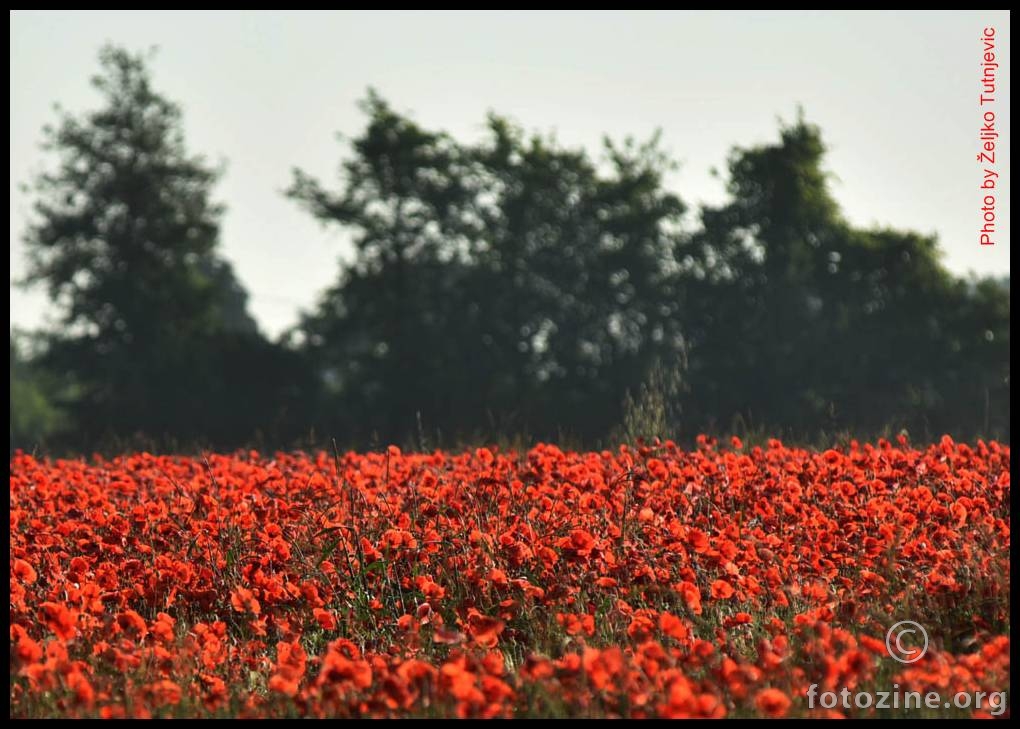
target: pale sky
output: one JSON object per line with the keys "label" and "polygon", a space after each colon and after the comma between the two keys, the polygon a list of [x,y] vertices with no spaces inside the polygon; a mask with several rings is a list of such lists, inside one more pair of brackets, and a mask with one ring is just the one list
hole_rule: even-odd
{"label": "pale sky", "polygon": [[[799,104],[825,134],[837,198],[851,222],[937,233],[951,271],[1009,274],[1009,11],[922,12],[407,12],[11,12],[11,280],[25,272],[21,237],[32,201],[17,188],[48,163],[39,146],[43,124],[55,121],[54,101],[73,112],[95,108],[99,99],[88,80],[98,69],[97,51],[106,40],[134,51],[160,47],[151,68],[157,90],[183,105],[188,149],[228,165],[216,196],[227,205],[220,246],[251,295],[250,307],[266,334],[277,335],[338,276],[338,261],[348,247],[346,232],[323,228],[281,194],[296,165],[336,186],[335,172],[345,150],[336,140],[336,132],[355,137],[366,123],[356,106],[369,86],[428,128],[447,130],[462,139],[478,139],[489,109],[509,116],[529,130],[555,133],[562,143],[596,150],[602,135],[646,137],[660,127],[665,145],[682,164],[669,185],[689,204],[722,200],[722,184],[709,170],[724,167],[729,148],[775,141],[779,118],[793,119]],[[979,247],[982,165],[978,164],[982,28],[995,26],[1001,86],[996,104],[999,235],[995,247]],[[32,327],[45,322],[49,310],[44,295],[11,289],[11,326]]]}

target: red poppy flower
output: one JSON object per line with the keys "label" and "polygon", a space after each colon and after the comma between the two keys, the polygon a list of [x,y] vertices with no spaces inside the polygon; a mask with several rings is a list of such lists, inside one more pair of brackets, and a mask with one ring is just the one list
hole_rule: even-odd
{"label": "red poppy flower", "polygon": [[786,716],[792,703],[791,699],[783,692],[774,688],[767,688],[758,692],[755,698],[755,704],[762,713],[771,718],[778,718]]}
{"label": "red poppy flower", "polygon": [[716,579],[711,586],[711,595],[713,599],[722,600],[728,599],[734,595],[734,589],[729,583],[720,579]]}
{"label": "red poppy flower", "polygon": [[49,629],[61,640],[69,640],[75,636],[76,632],[77,614],[62,603],[44,602],[39,605],[43,620]]}
{"label": "red poppy flower", "polygon": [[231,593],[231,604],[236,612],[247,612],[258,616],[262,610],[259,602],[255,597],[253,591],[242,587],[238,587]]}
{"label": "red poppy flower", "polygon": [[37,579],[37,574],[33,567],[26,560],[15,558],[11,568],[11,574],[24,583],[29,585],[35,583]]}
{"label": "red poppy flower", "polygon": [[502,632],[505,626],[504,622],[498,619],[489,617],[473,611],[469,618],[468,624],[469,628],[469,632],[474,641],[480,646],[484,648],[493,648],[497,645],[499,636]]}

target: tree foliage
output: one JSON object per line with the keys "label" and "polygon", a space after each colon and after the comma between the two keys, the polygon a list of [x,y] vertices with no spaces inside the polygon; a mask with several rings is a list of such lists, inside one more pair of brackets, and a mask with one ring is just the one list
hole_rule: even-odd
{"label": "tree foliage", "polygon": [[845,220],[832,192],[821,131],[801,118],[780,127],[778,142],[732,151],[726,172],[727,199],[693,214],[667,184],[676,164],[656,136],[644,142],[607,140],[597,157],[491,114],[479,139],[466,141],[426,128],[372,92],[363,103],[368,125],[348,143],[334,184],[295,170],[287,195],[324,224],[343,228],[353,245],[353,257],[281,344],[263,339],[247,309],[247,294],[218,249],[222,208],[212,196],[220,171],[185,147],[180,108],[154,90],[145,58],[107,47],[95,83],[104,103],[80,117],[64,112],[45,136],[55,164],[34,181],[35,215],[27,233],[30,284],[45,286],[61,317],[36,356],[26,356],[12,338],[12,437],[38,439],[61,431],[75,447],[140,434],[158,442],[286,445],[312,430],[346,444],[494,438],[514,435],[596,442],[609,438],[754,431],[811,438],[841,430],[867,436],[902,427],[919,436],[1009,435],[1009,280],[959,279],[943,268],[936,239],[908,231],[857,228]]}
{"label": "tree foliage", "polygon": [[604,165],[594,163],[583,150],[564,149],[549,137],[529,136],[505,119],[492,115],[482,142],[468,145],[423,128],[372,94],[365,103],[369,127],[352,144],[352,156],[342,166],[342,186],[334,192],[298,170],[289,194],[323,221],[352,230],[356,258],[301,326],[309,349],[333,386],[339,411],[349,416],[344,428],[394,439],[414,432],[418,419],[447,432],[474,433],[512,429],[554,435],[560,424],[585,437],[603,433],[619,418],[620,395],[629,383],[638,382],[654,357],[676,337],[663,264],[670,254],[684,204],[661,187],[669,162],[654,140],[646,144],[607,145]]}
{"label": "tree foliage", "polygon": [[169,436],[185,443],[208,437],[220,442],[252,436],[256,429],[269,428],[284,403],[293,356],[264,342],[246,308],[247,295],[217,250],[222,207],[213,200],[212,191],[220,173],[199,156],[191,155],[184,144],[181,109],[154,89],[144,57],[108,46],[101,53],[102,73],[92,80],[104,101],[98,110],[77,116],[61,111],[58,124],[45,130],[47,148],[57,163],[34,181],[35,215],[25,237],[29,258],[28,284],[44,285],[59,312],[59,328],[50,334],[43,364],[72,383],[76,396],[67,404],[79,442],[138,433],[157,440]]}
{"label": "tree foliage", "polygon": [[12,453],[15,448],[31,449],[43,443],[58,432],[65,419],[55,403],[61,394],[56,391],[57,384],[48,372],[32,367],[32,338],[23,332],[12,332],[10,338],[10,445]]}
{"label": "tree foliage", "polygon": [[[657,423],[669,409],[673,434],[752,425],[803,435],[839,429],[865,433],[904,427],[928,436],[939,432],[1008,432],[1008,291],[993,282],[962,282],[943,269],[935,239],[909,232],[856,229],[845,221],[831,192],[821,131],[801,119],[781,127],[779,143],[734,150],[728,166],[728,202],[703,208],[697,230],[681,226],[686,206],[664,184],[673,163],[655,140],[606,145],[602,159],[523,130],[493,114],[481,143],[464,143],[422,127],[372,93],[364,104],[368,128],[353,141],[335,191],[298,170],[288,194],[321,220],[353,232],[355,261],[299,325],[308,350],[332,387],[337,430],[395,440],[414,432],[419,418],[441,430],[465,433],[523,431],[548,438],[564,432],[590,440],[622,422],[632,431],[638,402],[656,402]],[[669,381],[669,393],[648,388]]]}
{"label": "tree foliage", "polygon": [[903,231],[853,228],[842,217],[830,191],[820,130],[802,120],[781,129],[780,143],[735,151],[729,164],[729,202],[702,210],[702,229],[695,235],[696,247],[716,263],[692,302],[703,302],[690,319],[692,415],[698,423],[714,419],[724,426],[734,417],[803,434],[817,428],[871,433],[899,427],[927,436],[943,433],[1008,433],[1009,351],[1009,291],[992,281],[971,282],[955,279],[942,265],[936,238]]}

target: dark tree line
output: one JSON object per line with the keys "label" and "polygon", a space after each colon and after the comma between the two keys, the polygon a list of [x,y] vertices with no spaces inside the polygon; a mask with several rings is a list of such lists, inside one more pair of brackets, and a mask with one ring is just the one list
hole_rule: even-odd
{"label": "dark tree line", "polygon": [[[232,443],[274,427],[311,382],[301,355],[272,344],[261,337],[246,307],[247,296],[228,263],[216,253],[222,209],[211,197],[219,172],[185,149],[179,108],[152,89],[144,59],[109,47],[100,54],[104,73],[93,80],[105,101],[101,109],[78,118],[62,112],[58,124],[45,130],[46,146],[57,158],[56,168],[35,180],[35,216],[26,236],[30,263],[27,283],[44,285],[60,314],[59,327],[45,334],[45,348],[34,364],[61,380],[56,403],[66,414],[63,438],[70,443],[89,445],[141,437],[163,441]],[[18,416],[12,396],[12,430]]]}
{"label": "dark tree line", "polygon": [[[448,439],[524,434],[545,438],[566,435],[592,443],[608,437],[754,428],[802,436],[845,429],[865,436],[902,427],[923,438],[943,433],[1009,435],[1009,282],[958,279],[943,269],[934,238],[903,231],[855,229],[844,220],[831,194],[820,131],[801,119],[782,128],[779,143],[733,151],[727,170],[729,200],[689,223],[686,206],[664,183],[673,162],[656,140],[606,145],[597,159],[491,115],[482,141],[467,143],[421,126],[371,93],[363,105],[369,123],[346,150],[335,187],[296,170],[287,195],[318,219],[351,234],[355,259],[281,342],[267,341],[247,312],[245,292],[217,251],[221,210],[211,195],[219,172],[184,149],[179,108],[153,90],[142,58],[111,48],[103,52],[105,107],[79,119],[65,114],[47,136],[60,164],[37,180],[37,215],[27,235],[31,282],[44,284],[63,315],[60,327],[44,336],[29,366],[12,338],[12,445],[61,420],[64,444],[81,445],[137,435],[210,445],[289,444],[311,432],[356,446],[440,434]],[[43,391],[46,411],[31,415]]]}

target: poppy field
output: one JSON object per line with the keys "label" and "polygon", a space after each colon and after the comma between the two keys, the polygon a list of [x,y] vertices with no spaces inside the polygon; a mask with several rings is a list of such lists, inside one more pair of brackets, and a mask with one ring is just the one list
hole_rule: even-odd
{"label": "poppy field", "polygon": [[[16,452],[10,463],[10,713],[12,717],[287,717],[606,717],[993,716],[987,709],[889,709],[809,706],[808,687],[826,691],[1001,692],[1010,686],[1010,448],[997,442],[910,444],[905,439],[814,450],[788,447],[775,440],[753,447],[701,437],[690,451],[668,441],[598,452],[567,452],[546,444],[522,453],[486,447],[459,453],[300,453],[162,456],[141,453],[106,459],[51,461]],[[917,621],[931,638],[925,655],[909,665],[890,658],[886,631],[899,620]]]}

